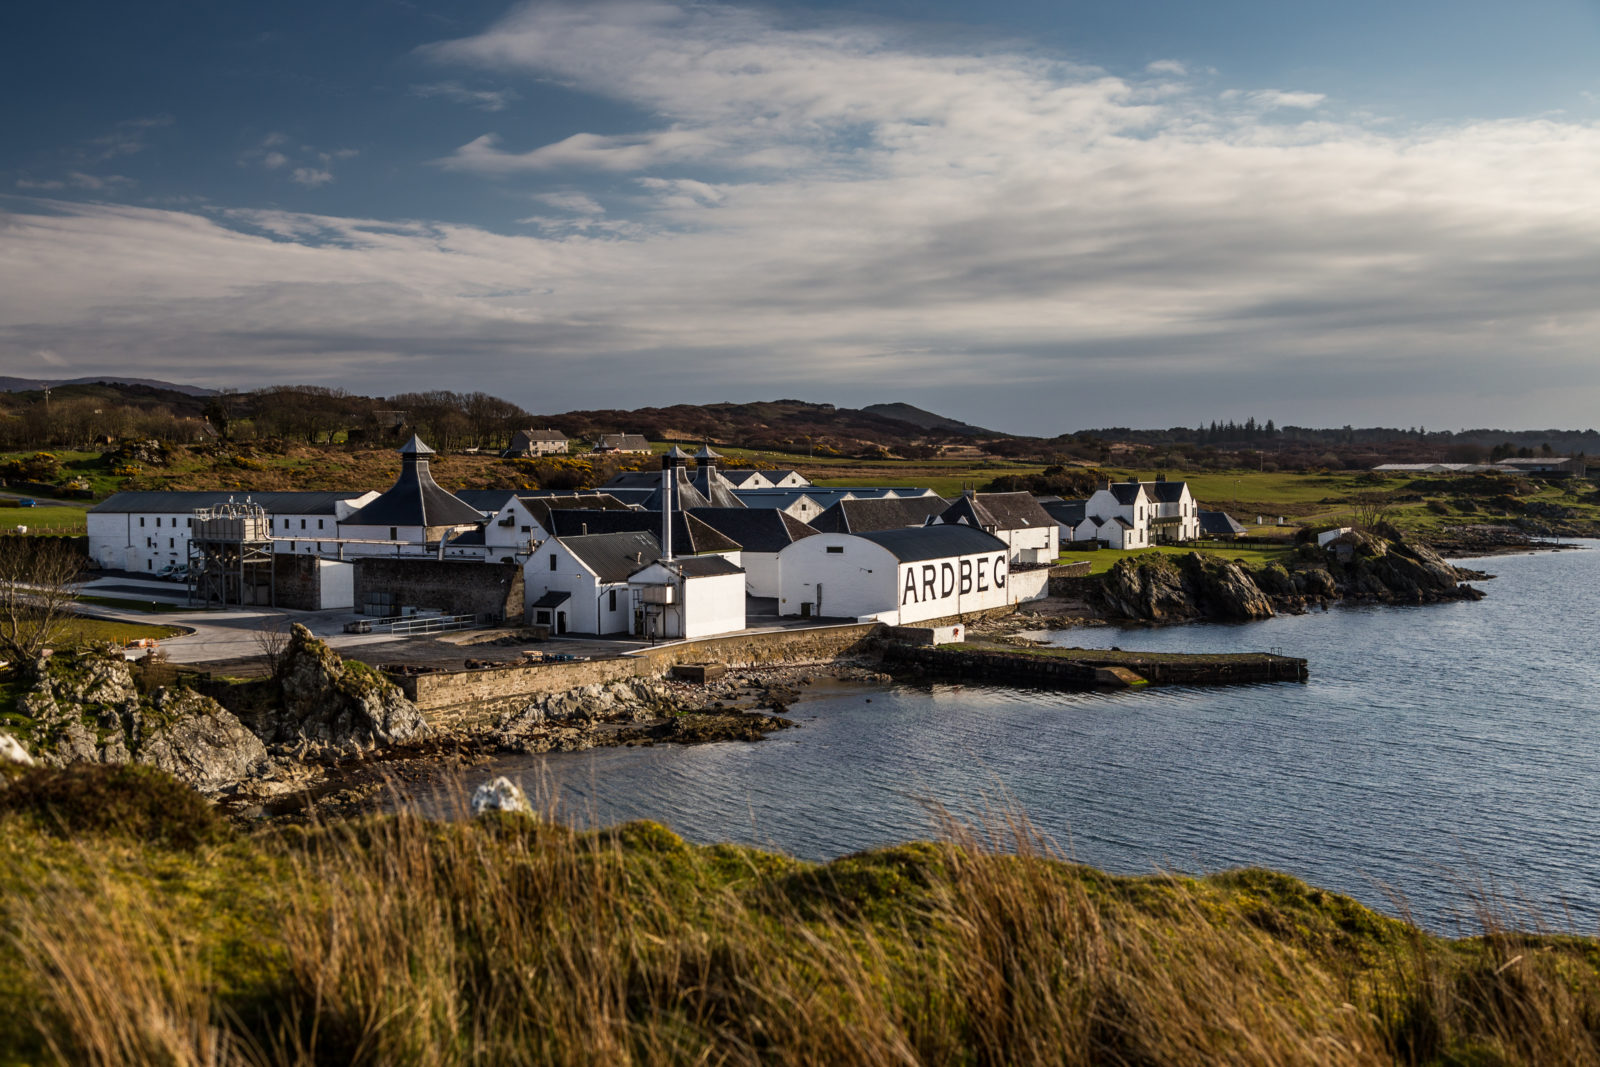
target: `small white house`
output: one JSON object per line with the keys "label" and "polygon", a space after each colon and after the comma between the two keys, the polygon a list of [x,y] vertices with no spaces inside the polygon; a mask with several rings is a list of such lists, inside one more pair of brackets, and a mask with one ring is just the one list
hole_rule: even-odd
{"label": "small white house", "polygon": [[1041,583],[1031,583],[1025,595],[1010,582],[1009,547],[1003,540],[970,526],[947,524],[849,534],[823,533],[794,542],[779,553],[780,614],[878,620],[894,625],[963,615],[968,612],[1003,606],[1040,595]]}
{"label": "small white house", "polygon": [[535,625],[549,626],[553,633],[613,634],[635,632],[629,577],[660,557],[658,538],[646,532],[621,532],[548,539],[524,564],[524,619]]}
{"label": "small white house", "polygon": [[1096,539],[1115,549],[1134,549],[1150,547],[1150,522],[1155,506],[1145,488],[1145,482],[1111,483],[1097,491],[1085,502],[1085,513],[1095,523]]}
{"label": "small white house", "polygon": [[659,559],[629,576],[628,583],[638,623],[635,633],[660,639],[694,639],[739,631],[746,627],[745,571],[721,555],[705,555],[665,561]]}

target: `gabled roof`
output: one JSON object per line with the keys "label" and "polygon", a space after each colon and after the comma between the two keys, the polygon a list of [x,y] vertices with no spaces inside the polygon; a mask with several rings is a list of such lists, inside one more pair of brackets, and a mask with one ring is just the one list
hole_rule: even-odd
{"label": "gabled roof", "polygon": [[1177,503],[1181,501],[1182,495],[1186,487],[1186,483],[1181,481],[1156,481],[1140,483],[1152,499],[1164,503]]}
{"label": "gabled roof", "polygon": [[391,488],[344,520],[344,524],[358,526],[435,527],[481,523],[485,514],[436,485],[431,475],[427,458],[433,451],[414,435],[399,451],[402,457],[402,467],[396,482]]}
{"label": "gabled roof", "polygon": [[622,583],[643,566],[660,558],[660,547],[655,535],[640,531],[593,534],[558,538],[559,543],[596,575],[604,583]]}
{"label": "gabled roof", "polygon": [[1044,511],[1059,523],[1065,525],[1074,526],[1082,522],[1086,516],[1086,500],[1062,500],[1043,503],[1040,505]]}
{"label": "gabled roof", "polygon": [[516,447],[518,440],[528,443],[536,442],[555,443],[563,443],[569,440],[565,434],[553,429],[535,430],[517,430],[512,439],[512,446]]}
{"label": "gabled roof", "polygon": [[[629,509],[600,511],[560,510],[550,512],[548,529],[553,535],[563,538],[578,535],[629,531],[648,532],[655,536],[661,530],[661,513]],[[694,554],[710,552],[738,551],[741,545],[690,514],[673,512],[673,554]]]}
{"label": "gabled roof", "polygon": [[776,552],[796,540],[817,534],[817,530],[779,510],[768,508],[703,508],[692,511],[692,517],[703,522],[740,545],[746,552]]}
{"label": "gabled roof", "polygon": [[1007,552],[1007,545],[997,537],[970,526],[936,524],[922,527],[874,531],[856,535],[887,549],[899,562],[912,562],[994,552]]}
{"label": "gabled roof", "polygon": [[520,501],[544,530],[554,532],[550,517],[553,512],[569,510],[600,511],[629,511],[633,510],[625,503],[606,493],[572,493],[546,496],[519,496]]}
{"label": "gabled roof", "polygon": [[774,485],[791,476],[798,478],[803,482],[809,486],[810,480],[796,470],[788,469],[776,469],[770,471],[762,472]]}
{"label": "gabled roof", "polygon": [[163,490],[159,491],[125,491],[116,493],[89,510],[97,514],[120,513],[143,514],[184,514],[200,508],[213,507],[229,502],[258,504],[270,515],[336,515],[337,503],[359,499],[365,493],[316,491],[272,492]]}
{"label": "gabled roof", "polygon": [[655,562],[665,567],[669,567],[689,579],[739,574],[744,574],[745,570],[723,557],[712,555],[673,560],[670,564],[659,560]]}
{"label": "gabled roof", "polygon": [[604,434],[600,436],[595,446],[595,450],[611,450],[650,451],[649,442],[640,434],[619,433],[621,434]]}
{"label": "gabled roof", "polygon": [[1055,521],[1029,492],[978,493],[975,497],[976,502],[992,516],[1000,529],[1022,529],[1046,527],[1055,525]]}
{"label": "gabled roof", "polygon": [[[740,507],[745,506],[721,474],[706,467],[697,468],[692,472],[682,467],[674,468],[676,508],[691,509],[705,507]],[[659,511],[662,507],[661,492],[662,474],[660,470],[644,472],[620,472],[602,486],[603,490],[629,491],[628,502],[639,504],[647,510]]]}
{"label": "gabled roof", "polygon": [[746,483],[758,479],[766,480],[767,472],[755,470],[737,469],[723,469],[718,472],[736,489],[744,487]]}
{"label": "gabled roof", "polygon": [[467,489],[458,491],[453,495],[475,509],[488,513],[496,513],[519,494],[514,490],[486,489]]}
{"label": "gabled roof", "polygon": [[813,528],[823,532],[856,533],[920,526],[930,518],[946,510],[948,502],[936,496],[907,498],[889,497],[870,499],[843,499],[828,508],[809,523]]}
{"label": "gabled roof", "polygon": [[1144,488],[1143,483],[1135,482],[1125,482],[1123,483],[1113,483],[1108,487],[1114,498],[1122,505],[1133,505]]}

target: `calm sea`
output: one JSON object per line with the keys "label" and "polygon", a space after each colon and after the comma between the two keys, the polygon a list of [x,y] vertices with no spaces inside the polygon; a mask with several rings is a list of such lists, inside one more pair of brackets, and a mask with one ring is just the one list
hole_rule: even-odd
{"label": "calm sea", "polygon": [[1399,899],[1425,924],[1449,931],[1470,918],[1473,896],[1486,889],[1533,906],[1552,924],[1591,933],[1600,929],[1600,616],[1600,543],[1588,550],[1501,557],[1473,564],[1497,574],[1482,602],[1415,607],[1352,607],[1239,625],[1204,624],[1156,630],[1084,629],[1049,634],[1055,644],[1154,650],[1274,650],[1309,659],[1311,682],[1222,689],[1168,688],[1126,693],[1063,693],[954,685],[833,689],[792,709],[802,726],[759,743],[621,749],[501,759],[469,780],[505,773],[538,795],[555,796],[574,821],[661,820],[691,840],[752,842],[815,860],[932,833],[928,800],[968,815],[1009,799],[1078,860],[1117,872],[1208,871],[1243,865],[1277,868],[1394,913]]}

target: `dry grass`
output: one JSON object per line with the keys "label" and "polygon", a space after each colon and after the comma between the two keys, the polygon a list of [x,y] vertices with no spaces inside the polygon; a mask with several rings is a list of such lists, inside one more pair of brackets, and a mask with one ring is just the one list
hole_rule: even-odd
{"label": "dry grass", "polygon": [[[1233,872],[1207,879],[1116,878],[1066,862],[1020,818],[1002,819],[982,834],[948,820],[941,840],[860,854],[818,866],[732,845],[696,849],[651,822],[585,834],[525,816],[438,823],[405,814],[231,842],[194,853],[189,875],[148,873],[171,853],[82,846],[30,892],[11,895],[3,913],[22,965],[1,988],[25,991],[34,1049],[68,1063],[1068,1064],[1600,1063],[1600,946],[1593,940],[1514,933],[1484,915],[1486,937],[1449,941],[1271,872]],[[9,858],[34,856],[23,822],[0,822]],[[254,891],[230,900],[227,879],[248,877]]]}

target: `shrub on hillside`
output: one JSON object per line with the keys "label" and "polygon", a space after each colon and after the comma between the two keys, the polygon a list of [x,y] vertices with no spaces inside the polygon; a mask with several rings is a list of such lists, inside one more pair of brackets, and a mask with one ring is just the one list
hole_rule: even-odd
{"label": "shrub on hillside", "polygon": [[73,764],[63,768],[31,767],[14,776],[0,793],[0,814],[20,814],[43,830],[69,839],[87,835],[109,835],[186,850],[222,840],[229,833],[226,823],[200,794],[163,771],[140,765]]}

